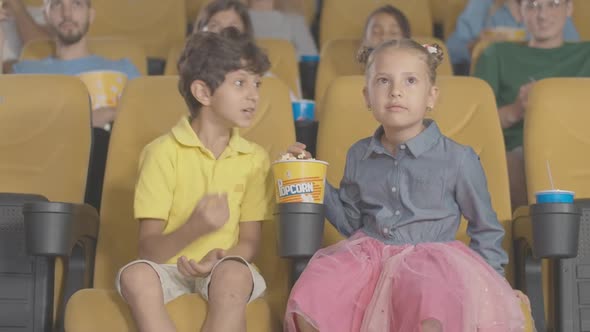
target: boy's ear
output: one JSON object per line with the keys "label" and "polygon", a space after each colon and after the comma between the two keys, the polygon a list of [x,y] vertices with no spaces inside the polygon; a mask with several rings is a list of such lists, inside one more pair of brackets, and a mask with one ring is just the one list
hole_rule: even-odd
{"label": "boy's ear", "polygon": [[211,104],[211,100],[212,94],[210,89],[207,84],[203,81],[199,80],[195,80],[191,85],[191,92],[194,97],[201,105],[206,106],[210,106]]}

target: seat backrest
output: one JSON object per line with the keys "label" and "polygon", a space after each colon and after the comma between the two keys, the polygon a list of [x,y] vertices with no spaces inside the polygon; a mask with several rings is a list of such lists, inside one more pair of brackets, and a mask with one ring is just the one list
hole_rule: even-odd
{"label": "seat backrest", "polygon": [[164,75],[169,76],[178,75],[178,71],[177,64],[180,57],[184,48],[185,44],[184,42],[177,42],[171,46],[168,52],[164,71]]}
{"label": "seat backrest", "polygon": [[[364,70],[362,65],[357,62],[356,56],[361,44],[361,39],[338,39],[336,40],[331,40],[325,44],[322,48],[317,75],[315,91],[315,97],[316,101],[320,102],[332,80],[337,77],[342,76],[362,74]],[[437,75],[453,75],[452,67],[446,46],[444,42],[434,37],[416,37],[413,39],[422,44],[438,44],[443,50],[444,57],[442,62],[437,70]]]}
{"label": "seat backrest", "polygon": [[[282,80],[297,97],[301,97],[299,78],[299,71],[298,62],[295,49],[289,41],[274,39],[257,39],[256,42],[258,46],[265,50],[271,64],[269,71],[272,75]],[[184,47],[184,43],[176,43],[170,50],[167,57],[166,65],[164,75],[178,75],[177,63]]]}
{"label": "seat backrest", "polygon": [[572,17],[575,26],[580,35],[580,39],[584,41],[590,41],[590,20],[587,19],[590,14],[590,1],[586,0],[573,0],[574,7],[574,11]]}
{"label": "seat backrest", "polygon": [[80,80],[74,77],[53,75],[5,75],[0,77],[0,192],[33,193],[44,196],[50,200],[77,203],[83,203],[91,148],[90,103],[86,88]]}
{"label": "seat backrest", "polygon": [[187,23],[191,24],[195,23],[195,21],[200,11],[201,10],[211,1],[209,0],[185,0],[186,15]]}
{"label": "seat backrest", "polygon": [[[471,146],[479,155],[488,180],[488,184],[493,206],[501,222],[510,221],[511,215],[506,160],[502,133],[498,119],[494,95],[489,86],[483,81],[475,78],[443,76],[439,78],[437,84],[440,90],[439,100],[432,114],[443,134],[463,144]],[[329,162],[328,175],[329,182],[338,187],[343,174],[347,150],[352,144],[361,139],[372,135],[379,125],[367,109],[362,93],[365,82],[363,76],[348,76],[335,79],[329,88],[322,103],[323,112],[320,114],[317,149],[317,158]],[[325,243],[331,245],[342,238],[331,225],[327,224],[326,229]],[[464,221],[457,234],[458,239],[467,242],[466,223]],[[504,243],[506,248],[510,248],[511,238],[508,228]]]}
{"label": "seat backrest", "polygon": [[[126,58],[131,61],[142,75],[147,75],[147,57],[145,52],[140,45],[130,40],[118,38],[91,38],[88,40],[90,53],[112,60],[118,60]],[[51,56],[55,54],[55,45],[52,40],[43,39],[39,40],[33,40],[25,45],[20,57],[21,60],[40,60]]]}
{"label": "seat backrest", "polygon": [[[552,188],[549,171],[556,189],[575,191],[576,199],[590,199],[590,156],[588,152],[590,148],[590,134],[586,120],[590,120],[586,99],[590,88],[590,78],[550,78],[537,81],[529,93],[524,129],[524,159],[527,191],[529,203],[535,202],[535,192]],[[578,206],[582,214],[579,232],[580,236],[577,256],[572,259],[566,259],[549,281],[543,283],[548,325],[555,327],[555,331],[571,329],[575,331],[584,329],[583,324],[588,318],[584,307],[585,289],[579,286],[586,281],[587,276],[584,272],[590,261],[588,242],[590,232],[588,220],[588,203],[583,201]],[[560,302],[564,304],[562,308],[554,304]],[[551,315],[563,311],[563,315]],[[546,272],[545,265],[542,272]]]}
{"label": "seat backrest", "polygon": [[282,80],[297,97],[301,97],[299,78],[300,76],[296,51],[292,43],[286,40],[272,39],[257,39],[256,42],[258,46],[265,50],[269,58],[271,65],[269,72],[274,76]]}
{"label": "seat backrest", "polygon": [[529,202],[535,202],[535,191],[551,189],[551,185],[547,169],[548,162],[556,189],[574,190],[577,198],[590,198],[590,154],[586,153],[590,150],[590,132],[587,125],[586,120],[590,120],[586,99],[590,88],[590,78],[552,78],[542,80],[536,83],[530,93],[524,131],[524,144],[525,170]]}
{"label": "seat backrest", "polygon": [[369,1],[349,0],[323,0],[322,15],[320,22],[320,46],[325,45],[329,40],[351,38],[358,38],[363,35],[364,24],[369,14],[378,7],[389,4],[394,6],[403,12],[408,19],[414,36],[433,36],[433,23],[430,9],[429,0],[373,0]]}
{"label": "seat backrest", "polygon": [[434,0],[429,0],[429,4],[430,6],[433,23],[438,24],[443,24],[444,22],[446,11],[446,6],[448,5],[449,1],[443,1],[445,2]]}
{"label": "seat backrest", "polygon": [[188,114],[184,101],[177,91],[177,76],[164,77],[142,77],[129,82],[120,100],[117,122],[112,129],[103,186],[101,210],[101,223],[96,256],[94,285],[98,288],[112,288],[116,270],[137,256],[137,226],[133,217],[133,200],[139,157],[143,148],[154,139],[170,130],[182,116]]}
{"label": "seat backrest", "polygon": [[89,33],[90,37],[111,37],[126,38],[135,41],[144,47],[147,56],[157,58],[165,59],[171,46],[175,42],[184,39],[186,32],[186,21],[185,0],[131,0],[127,1],[115,0],[102,0],[91,2],[96,11],[96,17],[90,28]]}
{"label": "seat backrest", "polygon": [[[0,75],[0,193],[7,193],[40,195],[52,201],[75,203],[83,203],[85,193],[92,141],[91,136],[91,105],[85,85],[76,77],[51,75]],[[0,329],[20,326],[30,328],[51,323],[59,311],[63,290],[63,262],[56,258],[55,271],[49,258],[27,256],[25,249],[22,214],[19,218],[22,203],[31,198],[20,196],[11,201],[3,194],[0,215],[0,241],[2,245],[0,259],[0,284],[13,286],[0,287],[0,295],[3,299],[1,316],[10,320],[1,320]],[[53,307],[49,302],[53,293]],[[19,314],[10,316],[11,311]]]}
{"label": "seat backrest", "polygon": [[303,10],[303,14],[308,25],[309,26],[311,26],[317,14],[318,6],[318,1],[314,0],[303,0],[303,5],[302,3]]}

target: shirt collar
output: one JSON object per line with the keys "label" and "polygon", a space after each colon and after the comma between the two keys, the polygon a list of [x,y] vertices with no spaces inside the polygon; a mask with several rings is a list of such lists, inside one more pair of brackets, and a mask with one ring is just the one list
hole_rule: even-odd
{"label": "shirt collar", "polygon": [[[426,119],[423,121],[425,128],[421,133],[404,143],[399,145],[405,145],[411,154],[416,158],[433,147],[442,135],[436,123],[431,119]],[[382,154],[386,152],[381,142],[381,138],[384,133],[384,128],[380,125],[375,132],[363,157],[364,160],[374,153]]]}
{"label": "shirt collar", "polygon": [[[189,117],[183,117],[176,126],[172,129],[172,133],[175,139],[181,144],[188,147],[195,147],[207,150],[191,126]],[[246,154],[253,152],[253,147],[251,143],[240,136],[238,128],[233,128],[232,131],[228,146],[233,151]]]}
{"label": "shirt collar", "polygon": [[425,128],[420,134],[409,140],[405,143],[411,153],[417,158],[422,154],[430,149],[437,143],[439,139],[442,135],[436,123],[431,119],[425,119],[424,124]]}

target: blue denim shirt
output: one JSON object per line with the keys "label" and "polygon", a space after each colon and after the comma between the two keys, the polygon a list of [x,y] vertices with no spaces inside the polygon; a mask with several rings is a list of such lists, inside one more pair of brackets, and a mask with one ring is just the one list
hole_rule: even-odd
{"label": "blue denim shirt", "polygon": [[325,199],[327,219],[344,235],[349,236],[358,230],[387,244],[396,245],[454,241],[463,214],[468,221],[467,232],[471,239],[470,248],[477,252],[496,270],[503,275],[503,265],[507,264],[508,258],[502,247],[504,230],[492,208],[485,175],[478,157],[472,148],[461,145],[442,135],[436,123],[431,120],[425,120],[426,129],[417,136],[398,146],[398,152],[393,156],[384,148],[380,140],[384,132],[382,127],[378,128],[373,137],[366,138],[354,144],[348,151],[345,171],[339,190],[327,184]]}
{"label": "blue denim shirt", "polygon": [[[470,63],[471,59],[470,53],[468,49],[468,44],[479,37],[481,31],[487,28],[503,27],[524,28],[522,23],[517,22],[506,5],[499,8],[492,16],[488,17],[490,8],[495,0],[470,0],[462,13],[458,18],[455,30],[451,36],[447,39],[447,46],[452,64],[466,63]],[[571,18],[568,17],[563,33],[565,41],[578,42],[580,38]]]}

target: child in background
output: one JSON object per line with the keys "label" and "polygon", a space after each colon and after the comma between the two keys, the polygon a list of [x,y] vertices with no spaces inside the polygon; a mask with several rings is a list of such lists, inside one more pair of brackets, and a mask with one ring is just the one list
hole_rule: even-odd
{"label": "child in background", "polygon": [[[252,39],[255,43],[253,25],[247,7],[239,0],[212,0],[201,12],[194,27],[194,33],[201,31],[205,31],[218,32],[222,29],[229,27],[233,27],[243,34],[243,38]],[[299,100],[297,96],[301,94],[300,89],[298,81],[297,92],[289,90],[290,97],[292,101]],[[269,70],[264,76],[273,77],[277,77]]]}
{"label": "child in background", "polygon": [[252,40],[254,37],[254,32],[248,10],[247,6],[240,0],[214,0],[209,3],[199,14],[194,26],[194,32],[203,31],[218,32],[227,27],[233,27]]}
{"label": "child in background", "polygon": [[390,5],[386,5],[376,9],[369,15],[365,24],[362,46],[373,48],[385,41],[394,39],[409,38],[411,37],[411,30],[409,22],[406,16],[398,9]]}

